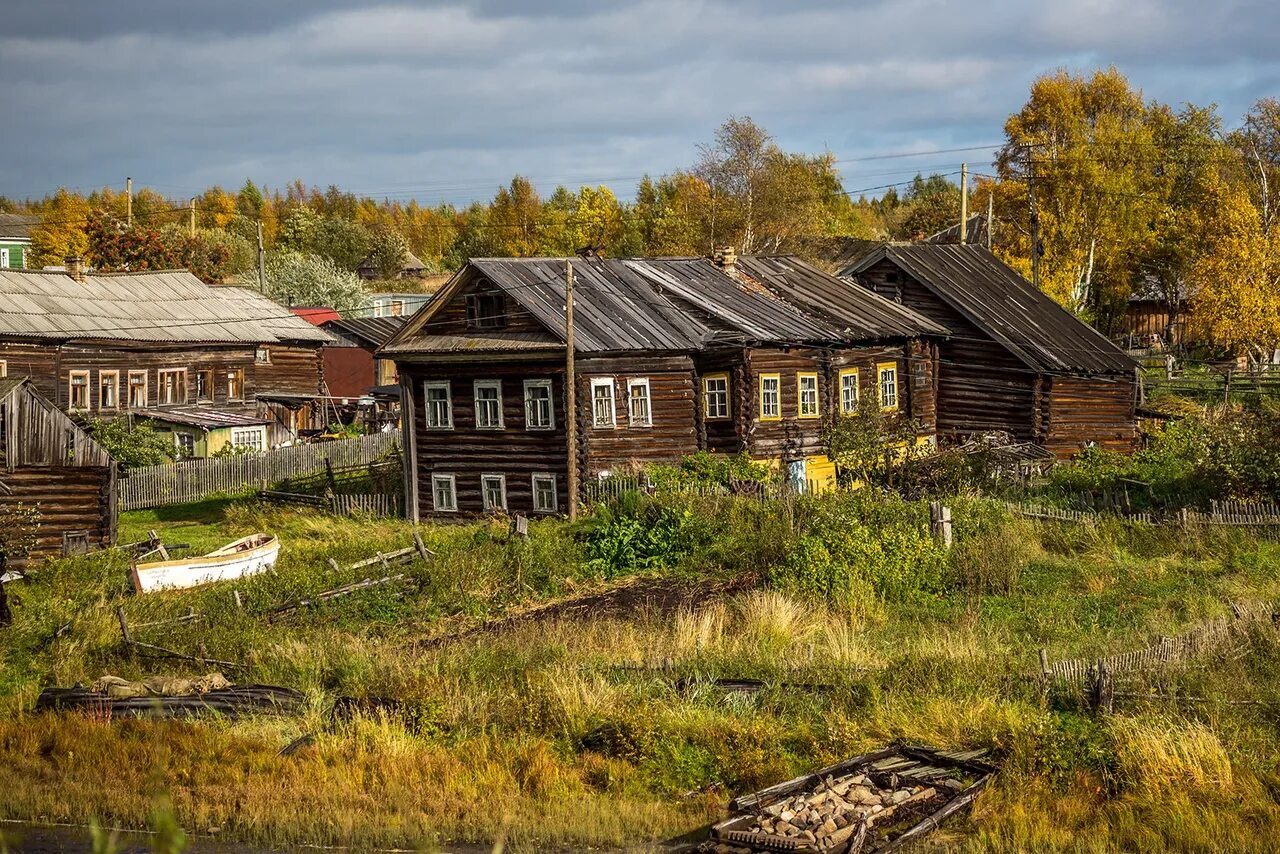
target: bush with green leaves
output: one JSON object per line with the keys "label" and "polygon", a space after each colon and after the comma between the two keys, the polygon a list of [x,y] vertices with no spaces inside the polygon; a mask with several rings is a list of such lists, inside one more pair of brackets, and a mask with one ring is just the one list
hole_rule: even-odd
{"label": "bush with green leaves", "polygon": [[107,451],[123,470],[162,464],[173,461],[176,457],[176,450],[171,439],[167,435],[157,432],[150,421],[142,420],[131,423],[129,418],[118,418],[111,420],[104,420],[95,417],[88,420],[85,426],[93,439]]}
{"label": "bush with green leaves", "polygon": [[586,555],[585,568],[609,579],[636,571],[672,568],[691,553],[700,541],[699,529],[695,515],[688,507],[669,506],[651,497],[636,493],[628,493],[611,503],[601,505],[580,526],[578,534]]}
{"label": "bush with green leaves", "polygon": [[766,483],[774,476],[769,467],[762,463],[752,460],[746,453],[722,454],[700,451],[682,459],[678,464],[653,466],[648,471],[650,479],[657,485],[712,485],[729,486],[734,483],[743,482]]}

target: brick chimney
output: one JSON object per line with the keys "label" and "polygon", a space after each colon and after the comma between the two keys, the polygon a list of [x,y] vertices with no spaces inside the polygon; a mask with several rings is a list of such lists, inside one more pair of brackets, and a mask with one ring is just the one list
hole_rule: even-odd
{"label": "brick chimney", "polygon": [[74,255],[67,256],[64,260],[66,274],[77,282],[81,283],[85,283],[85,271],[84,260],[81,256]]}
{"label": "brick chimney", "polygon": [[736,263],[737,257],[733,247],[723,247],[714,250],[713,260],[715,264],[723,269],[728,275],[733,276],[736,274]]}

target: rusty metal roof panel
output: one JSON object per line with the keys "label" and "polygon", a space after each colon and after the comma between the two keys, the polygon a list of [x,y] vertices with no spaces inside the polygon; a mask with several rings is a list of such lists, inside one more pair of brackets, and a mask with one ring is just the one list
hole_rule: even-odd
{"label": "rusty metal roof panel", "polygon": [[1103,335],[1074,316],[983,247],[955,245],[889,244],[870,253],[844,270],[844,275],[855,276],[887,258],[963,315],[1029,367],[1042,372],[1131,373],[1138,365]]}

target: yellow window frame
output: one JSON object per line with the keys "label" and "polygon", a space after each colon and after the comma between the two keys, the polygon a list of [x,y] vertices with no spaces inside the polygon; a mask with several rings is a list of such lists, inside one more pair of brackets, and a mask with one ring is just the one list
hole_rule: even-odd
{"label": "yellow window frame", "polygon": [[[775,422],[782,420],[782,408],[781,377],[780,373],[761,373],[759,377],[758,403],[761,421]],[[776,415],[765,415],[765,383],[767,379],[776,382],[776,405],[775,409]]]}
{"label": "yellow window frame", "polygon": [[[702,375],[703,412],[705,420],[732,420],[731,386],[728,372],[716,372]],[[723,380],[725,392],[725,415],[710,415],[707,406],[709,394],[709,383],[713,380]]]}
{"label": "yellow window frame", "polygon": [[[797,372],[796,376],[797,384],[797,417],[801,419],[816,419],[821,417],[820,385],[817,372]],[[803,383],[804,379],[813,379],[814,405],[814,412],[806,414],[804,410],[804,396]]]}
{"label": "yellow window frame", "polygon": [[[842,368],[839,372],[838,388],[840,412],[844,415],[852,415],[857,413],[860,399],[860,383],[859,368]],[[847,377],[851,377],[855,380],[853,384],[854,396],[851,407],[845,405],[844,394],[844,384]]]}
{"label": "yellow window frame", "polygon": [[[901,390],[899,378],[898,363],[894,362],[877,363],[877,392],[881,409],[885,411],[898,411],[901,398]],[[894,397],[892,403],[886,404],[884,376],[885,372],[892,372],[893,380]]]}

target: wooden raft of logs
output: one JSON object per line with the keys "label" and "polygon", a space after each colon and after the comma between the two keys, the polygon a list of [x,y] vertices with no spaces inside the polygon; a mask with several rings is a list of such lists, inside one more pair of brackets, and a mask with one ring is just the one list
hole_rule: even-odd
{"label": "wooden raft of logs", "polygon": [[700,849],[715,854],[747,854],[762,851],[794,852],[812,854],[895,851],[937,828],[946,817],[969,804],[988,782],[995,768],[977,760],[981,752],[951,753],[911,746],[896,746],[842,762],[822,770],[734,800],[729,807],[739,814],[712,827],[711,840]]}

